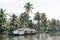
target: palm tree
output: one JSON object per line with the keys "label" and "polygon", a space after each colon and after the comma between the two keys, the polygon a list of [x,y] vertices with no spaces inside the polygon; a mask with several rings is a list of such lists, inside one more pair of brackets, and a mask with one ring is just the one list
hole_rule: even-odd
{"label": "palm tree", "polygon": [[39,21],[37,23],[37,28],[39,32],[40,29],[40,22],[41,18],[40,17],[40,13],[38,12],[36,12],[34,17],[34,21],[35,20]]}
{"label": "palm tree", "polygon": [[6,21],[4,12],[6,11],[1,8],[0,11],[0,31],[4,30],[3,29],[4,22]]}
{"label": "palm tree", "polygon": [[17,18],[17,17],[14,13],[11,17],[10,21],[10,25],[14,26],[13,27],[13,28],[17,28],[15,26],[15,21]]}
{"label": "palm tree", "polygon": [[60,21],[58,20],[56,20],[56,30],[59,30],[60,26]]}
{"label": "palm tree", "polygon": [[53,19],[51,21],[52,26],[55,26],[56,25],[56,21],[57,20]]}
{"label": "palm tree", "polygon": [[29,3],[31,2],[29,2],[25,4],[27,5],[24,6],[25,10],[24,15],[25,13],[25,17],[23,18],[25,22],[24,23],[25,26],[29,24],[29,14],[27,14],[31,11],[32,13],[33,6],[32,8],[33,5]]}
{"label": "palm tree", "polygon": [[60,23],[60,21],[58,20],[56,20],[56,26],[59,27]]}
{"label": "palm tree", "polygon": [[48,19],[46,24],[47,26],[47,30],[49,30],[49,32],[52,28],[51,25],[51,21],[49,20]]}
{"label": "palm tree", "polygon": [[31,11],[32,13],[32,10],[30,10],[34,8],[32,7],[33,5],[29,3],[31,2],[29,2],[25,4],[27,5],[24,6],[26,13],[29,13]]}
{"label": "palm tree", "polygon": [[44,27],[44,32],[46,29],[46,25],[47,19],[45,13],[42,13],[41,16],[41,26]]}
{"label": "palm tree", "polygon": [[21,14],[19,20],[20,18],[20,20],[24,25],[25,28],[28,23],[29,19],[29,15],[27,14],[25,13],[27,12],[25,12]]}
{"label": "palm tree", "polygon": [[29,20],[29,22],[28,27],[32,29],[33,27],[34,29],[34,23],[33,25],[32,20]]}
{"label": "palm tree", "polygon": [[56,20],[55,19],[51,19],[51,23],[52,31],[55,31],[56,29]]}

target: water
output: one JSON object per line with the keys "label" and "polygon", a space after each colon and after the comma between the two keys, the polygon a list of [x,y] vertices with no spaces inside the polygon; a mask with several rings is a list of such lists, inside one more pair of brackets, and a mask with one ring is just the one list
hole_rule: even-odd
{"label": "water", "polygon": [[46,33],[48,34],[44,33],[39,33],[41,34],[31,35],[19,36],[8,36],[7,34],[3,35],[0,35],[0,40],[60,40],[60,33],[48,33],[50,34]]}

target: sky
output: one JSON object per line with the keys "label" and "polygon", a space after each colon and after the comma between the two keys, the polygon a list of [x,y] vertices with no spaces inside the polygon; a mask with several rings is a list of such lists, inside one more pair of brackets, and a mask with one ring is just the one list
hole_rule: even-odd
{"label": "sky", "polygon": [[20,14],[23,12],[24,12],[24,6],[27,2],[31,2],[29,3],[33,4],[33,8],[35,8],[31,11],[33,11],[33,13],[29,13],[31,14],[29,15],[33,17],[35,12],[36,13],[38,11],[41,13],[46,13],[47,18],[50,19],[55,18],[56,19],[60,19],[60,0],[0,0],[0,8],[6,9],[6,13],[9,13],[11,16],[14,12],[17,16]]}

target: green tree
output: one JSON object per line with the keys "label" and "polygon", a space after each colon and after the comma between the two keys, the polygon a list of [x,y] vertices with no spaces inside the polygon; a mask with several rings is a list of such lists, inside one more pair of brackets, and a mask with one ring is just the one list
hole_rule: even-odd
{"label": "green tree", "polygon": [[1,7],[0,12],[0,32],[4,31],[3,30],[3,27],[5,21],[6,23],[5,14],[5,9],[4,11]]}
{"label": "green tree", "polygon": [[48,19],[46,24],[47,26],[47,30],[49,30],[49,32],[52,28],[51,25],[51,21],[49,20]]}
{"label": "green tree", "polygon": [[34,21],[35,20],[39,21],[37,23],[37,28],[39,32],[40,29],[40,22],[41,18],[40,17],[40,13],[38,12],[36,12],[34,17]]}
{"label": "green tree", "polygon": [[30,4],[30,2],[26,3],[26,5],[24,6],[26,13],[29,13],[31,11],[32,12],[33,7],[32,6],[34,5]]}
{"label": "green tree", "polygon": [[32,20],[29,20],[28,27],[32,29],[33,27],[34,29],[34,23],[33,25]]}
{"label": "green tree", "polygon": [[56,20],[56,30],[60,30],[59,27],[60,29],[60,21],[58,20]]}
{"label": "green tree", "polygon": [[51,23],[52,31],[56,31],[56,20],[55,19],[51,19]]}
{"label": "green tree", "polygon": [[10,25],[14,27],[13,28],[17,29],[16,28],[15,23],[17,22],[15,21],[17,18],[18,17],[14,14],[13,14],[10,19]]}
{"label": "green tree", "polygon": [[[25,10],[25,14],[28,16],[25,16],[25,18],[24,22],[25,20],[24,24],[27,25],[28,28],[29,22],[29,12],[32,12],[33,6],[32,8],[33,5],[29,2],[24,5]],[[27,18],[27,19],[26,20],[26,18]]]}
{"label": "green tree", "polygon": [[25,12],[21,14],[19,20],[20,18],[20,20],[24,25],[25,28],[28,24],[29,19],[29,15],[27,14],[25,13],[27,12]]}
{"label": "green tree", "polygon": [[41,16],[41,25],[44,29],[45,32],[46,29],[46,25],[47,19],[45,13],[42,13]]}

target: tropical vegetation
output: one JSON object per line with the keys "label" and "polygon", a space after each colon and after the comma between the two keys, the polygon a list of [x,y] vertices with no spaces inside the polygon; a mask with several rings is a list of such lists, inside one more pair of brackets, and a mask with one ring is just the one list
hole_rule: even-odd
{"label": "tropical vegetation", "polygon": [[[53,31],[60,31],[60,20],[57,20],[53,18],[53,19],[51,19],[51,20],[47,19],[46,14],[45,13],[41,13],[38,11],[35,14],[32,20],[29,19],[30,17],[29,15],[30,14],[30,11],[32,13],[32,9],[34,8],[32,6],[34,6],[30,2],[26,3],[26,5],[24,5],[25,11],[21,13],[20,14],[19,16],[17,16],[14,14],[11,16],[11,15],[9,15],[9,13],[8,14],[7,13],[5,13],[6,10],[2,9],[2,8],[0,8],[0,33],[3,33],[4,31],[9,31],[12,32],[12,30],[19,29],[19,28],[24,28],[27,27],[27,28],[33,28],[36,29],[37,31],[43,31],[46,32],[46,30],[50,32],[50,31],[53,32]],[[7,20],[7,15],[10,16],[9,20]],[[37,21],[37,23],[33,23],[33,21]],[[7,15],[6,15],[7,14]],[[34,19],[34,20],[33,20]]]}

